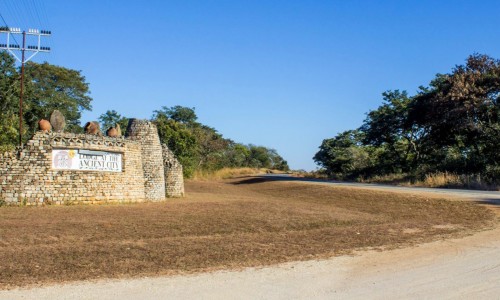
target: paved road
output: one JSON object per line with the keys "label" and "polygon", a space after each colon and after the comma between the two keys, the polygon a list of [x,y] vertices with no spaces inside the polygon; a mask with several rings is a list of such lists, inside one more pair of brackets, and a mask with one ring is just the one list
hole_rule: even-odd
{"label": "paved road", "polygon": [[419,193],[425,193],[442,194],[448,196],[458,197],[471,199],[481,203],[496,205],[500,205],[500,191],[486,191],[472,190],[458,189],[436,188],[408,187],[404,187],[391,185],[364,183],[359,183],[345,182],[330,180],[313,179],[297,177],[283,174],[267,174],[262,176],[269,179],[281,181],[290,181],[324,185],[328,185],[346,187],[352,187],[388,191]]}
{"label": "paved road", "polygon": [[[226,271],[193,275],[77,283],[25,290],[0,291],[0,299],[500,299],[500,227],[492,230],[481,232],[465,238],[434,242],[414,247],[381,252],[371,251],[363,251],[354,256],[335,257],[327,260],[288,263],[278,266],[238,271]],[[498,192],[476,192],[456,190],[435,191],[431,192],[444,192],[481,200],[489,199],[493,201],[500,199]],[[374,185],[361,185],[365,188],[395,189],[413,192],[427,191],[429,189],[398,188]],[[354,184],[315,182],[313,184],[332,184],[346,186]],[[298,180],[279,176],[275,180]]]}

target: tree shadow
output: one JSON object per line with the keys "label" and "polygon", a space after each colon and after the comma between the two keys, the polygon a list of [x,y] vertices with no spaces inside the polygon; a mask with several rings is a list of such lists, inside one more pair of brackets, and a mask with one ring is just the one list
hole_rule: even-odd
{"label": "tree shadow", "polygon": [[233,182],[231,184],[237,185],[248,184],[254,184],[272,181],[276,181],[275,179],[268,177],[251,177],[253,178],[248,178]]}
{"label": "tree shadow", "polygon": [[480,199],[473,201],[479,204],[489,205],[494,206],[500,206],[500,198],[482,198],[484,199]]}
{"label": "tree shadow", "polygon": [[264,176],[254,176],[250,178],[246,177],[244,179],[237,181],[231,183],[235,185],[246,184],[254,184],[273,181],[289,181],[310,182],[334,182],[330,180],[331,181],[320,179],[307,178],[299,177],[287,176],[271,175],[266,175]]}

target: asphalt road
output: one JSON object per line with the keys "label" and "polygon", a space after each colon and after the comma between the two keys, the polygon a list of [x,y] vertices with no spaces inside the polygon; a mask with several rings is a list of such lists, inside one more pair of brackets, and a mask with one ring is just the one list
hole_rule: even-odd
{"label": "asphalt road", "polygon": [[[500,228],[480,232],[466,238],[438,241],[413,247],[380,252],[376,251],[362,251],[353,256],[335,257],[327,260],[298,262],[256,269],[252,268],[236,271],[224,271],[194,275],[84,282],[50,286],[31,289],[20,289],[9,291],[0,291],[0,299],[500,299]],[[499,192],[491,192],[439,189],[406,188],[380,185],[331,182],[299,179],[286,176],[266,175],[269,179],[280,180],[307,181],[313,184],[324,184],[417,193],[428,192],[463,197],[492,205],[496,207],[500,200]]]}
{"label": "asphalt road", "polygon": [[343,187],[351,187],[387,191],[421,193],[441,194],[447,196],[466,198],[485,204],[500,205],[500,191],[486,191],[459,189],[437,188],[409,187],[405,187],[381,184],[361,183],[343,182],[339,181],[315,179],[296,177],[284,174],[267,174],[262,176],[269,179],[280,181],[290,181],[324,185],[338,186]]}

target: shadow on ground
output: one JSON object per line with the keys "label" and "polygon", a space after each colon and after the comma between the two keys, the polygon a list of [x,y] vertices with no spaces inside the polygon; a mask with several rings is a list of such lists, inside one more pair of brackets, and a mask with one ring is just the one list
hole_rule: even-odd
{"label": "shadow on ground", "polygon": [[333,181],[324,180],[320,179],[305,178],[299,177],[295,177],[284,175],[268,175],[264,176],[255,176],[250,178],[246,177],[242,179],[231,183],[235,185],[246,184],[254,184],[273,181],[288,181],[309,182],[313,182],[332,183]]}
{"label": "shadow on ground", "polygon": [[237,185],[248,184],[254,184],[266,182],[272,181],[276,181],[272,178],[260,177],[255,177],[251,178],[248,178],[233,182],[231,184]]}
{"label": "shadow on ground", "polygon": [[475,201],[476,203],[481,204],[495,206],[499,206],[500,208],[500,199],[491,198],[487,199],[489,198],[485,199],[479,199]]}

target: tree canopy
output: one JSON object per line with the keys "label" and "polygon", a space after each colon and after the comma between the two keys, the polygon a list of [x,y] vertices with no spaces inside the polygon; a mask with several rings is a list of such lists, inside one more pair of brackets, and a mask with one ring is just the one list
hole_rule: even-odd
{"label": "tree canopy", "polygon": [[108,129],[112,127],[116,127],[116,125],[119,125],[121,130],[124,132],[126,129],[128,125],[128,118],[124,117],[114,110],[108,110],[98,118],[100,125],[102,130],[106,131]]}
{"label": "tree canopy", "polygon": [[58,110],[66,117],[67,131],[80,130],[81,126],[80,121],[82,111],[87,110],[91,110],[91,104],[92,98],[88,95],[90,94],[89,85],[80,71],[73,70],[45,63],[40,64],[32,62],[28,62],[25,66],[26,93],[25,94],[25,110],[24,117],[29,128],[33,131],[37,126],[37,122],[42,118],[48,119],[53,110]]}
{"label": "tree canopy", "polygon": [[[420,87],[416,95],[411,96],[405,91],[387,91],[382,94],[382,105],[368,113],[363,125],[356,130],[341,133],[332,139],[325,139],[314,159],[327,173],[343,178],[371,177],[379,175],[406,174],[412,178],[420,178],[432,172],[451,172],[459,174],[481,174],[486,181],[495,182],[500,178],[500,98],[500,61],[485,55],[475,54],[468,57],[464,65],[458,65],[449,74],[437,74],[427,87]],[[365,160],[367,153],[370,159]]]}
{"label": "tree canopy", "polygon": [[164,107],[154,112],[152,119],[156,124],[159,132],[160,140],[168,146],[176,155],[182,164],[184,168],[185,175],[190,177],[196,170],[211,171],[227,167],[242,167],[271,168],[283,170],[289,170],[287,162],[274,150],[261,146],[240,144],[225,138],[214,128],[204,125],[196,121],[198,119],[194,108],[180,106]]}
{"label": "tree canopy", "polygon": [[[25,66],[25,75],[24,84],[25,88],[23,100],[23,136],[25,140],[36,131],[40,119],[49,119],[52,111],[57,109],[65,115],[67,126],[66,131],[81,131],[80,120],[82,111],[91,110],[92,99],[90,95],[89,85],[80,71],[73,70],[45,63],[40,64],[28,61]],[[19,109],[20,83],[19,79],[20,73],[19,67],[16,67],[14,58],[9,53],[2,51],[0,56],[0,146],[5,147],[16,145],[19,134],[19,119],[18,115]]]}
{"label": "tree canopy", "polygon": [[12,147],[17,143],[19,128],[18,114],[19,108],[19,83],[18,79],[19,75],[15,66],[15,61],[13,57],[6,52],[1,51],[0,54],[0,133],[0,148],[7,148]]}

